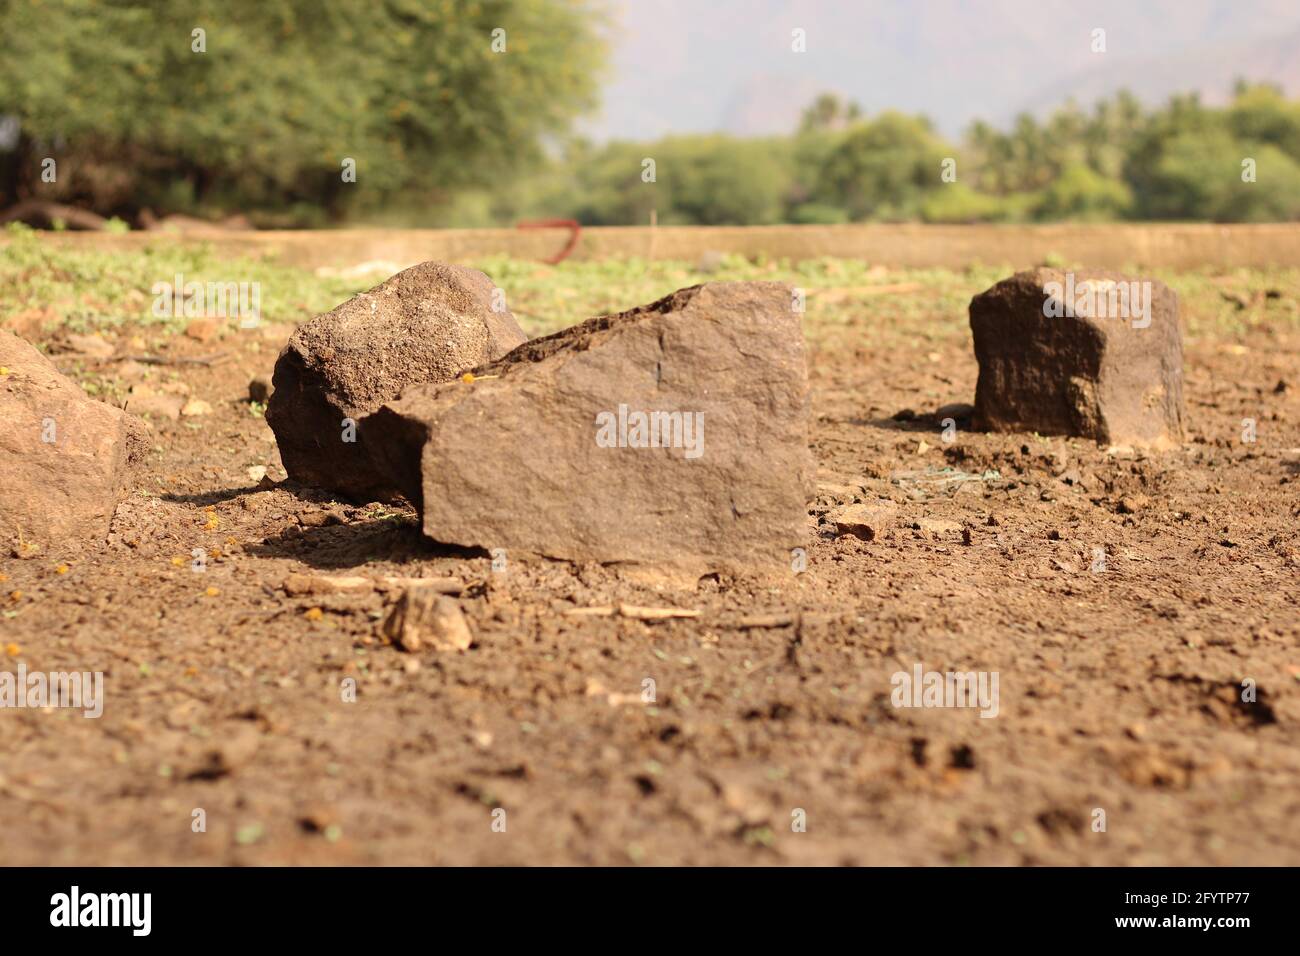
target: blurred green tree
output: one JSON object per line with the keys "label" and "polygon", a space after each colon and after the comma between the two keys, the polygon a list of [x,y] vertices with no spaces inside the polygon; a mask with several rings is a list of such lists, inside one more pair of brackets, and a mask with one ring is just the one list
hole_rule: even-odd
{"label": "blurred green tree", "polygon": [[[19,135],[0,184],[0,205],[36,195],[88,205],[100,212],[133,215],[144,205],[164,211],[240,211],[255,207],[338,218],[353,203],[376,207],[393,197],[436,194],[522,175],[541,159],[543,142],[596,102],[596,77],[605,55],[597,30],[603,12],[584,0],[268,0],[6,0],[0,4],[0,117],[17,118]],[[57,183],[40,181],[40,160],[49,155],[59,163]],[[355,160],[356,183],[344,182],[343,166]]]}
{"label": "blurred green tree", "polygon": [[1128,188],[1122,181],[1106,177],[1086,164],[1079,162],[1065,167],[1042,192],[1034,214],[1037,219],[1052,221],[1108,221],[1123,218],[1132,202],[1132,197]]}
{"label": "blurred green tree", "polygon": [[936,135],[928,119],[894,112],[885,112],[848,130],[843,137],[826,155],[819,173],[813,199],[817,204],[838,206],[854,221],[869,219],[886,220],[916,218],[927,192],[945,186],[940,177],[942,160],[955,152]]}
{"label": "blurred green tree", "polygon": [[[789,181],[789,144],[786,140],[741,139],[720,135],[668,137],[651,143],[614,142],[596,150],[586,145],[568,151],[554,186],[542,199],[540,208],[559,209],[590,225],[648,224],[652,210],[663,224],[746,225],[780,222],[783,215],[783,195]],[[646,181],[647,161],[653,162],[654,181]]]}
{"label": "blurred green tree", "polygon": [[1165,109],[1156,113],[1129,156],[1124,175],[1132,187],[1137,215],[1143,218],[1230,221],[1300,220],[1300,110],[1269,88],[1238,84],[1233,104],[1227,110],[1206,108],[1194,94],[1174,97]]}

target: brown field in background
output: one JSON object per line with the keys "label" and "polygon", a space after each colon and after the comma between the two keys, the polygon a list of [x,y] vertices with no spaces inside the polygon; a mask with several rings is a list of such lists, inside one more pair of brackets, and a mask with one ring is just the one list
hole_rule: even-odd
{"label": "brown field in background", "polygon": [[[888,267],[961,269],[973,264],[1026,266],[1054,257],[1099,268],[1300,267],[1300,224],[1107,224],[1087,225],[955,225],[885,224],[812,226],[720,227],[597,227],[583,229],[572,259],[634,258],[694,261],[706,253],[721,252],[791,261],[827,257],[862,259]],[[179,240],[209,242],[217,252],[235,255],[271,254],[287,264],[307,268],[348,266],[367,261],[390,261],[404,266],[432,259],[462,263],[501,253],[524,259],[544,259],[559,252],[568,237],[565,229],[418,230],[353,228],[329,231],[233,231],[214,228],[175,234]],[[48,236],[50,243],[119,251],[144,248],[167,234],[156,231],[124,234],[74,233]]]}

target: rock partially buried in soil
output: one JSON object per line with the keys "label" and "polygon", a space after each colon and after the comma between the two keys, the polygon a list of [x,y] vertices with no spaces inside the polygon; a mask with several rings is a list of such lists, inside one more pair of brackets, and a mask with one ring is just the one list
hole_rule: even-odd
{"label": "rock partially buried in soil", "polygon": [[151,444],[150,428],[141,420],[113,406],[89,398],[78,385],[61,374],[38,350],[13,334],[0,330],[0,419],[5,425],[0,431],[0,535],[15,541],[50,543],[62,539],[103,540],[132,466],[142,461]]}
{"label": "rock partially buried in soil", "polygon": [[360,501],[388,500],[395,496],[356,432],[355,423],[412,385],[448,381],[471,368],[495,360],[526,340],[491,279],[476,270],[428,261],[404,271],[296,329],[277,361],[265,417],[276,437],[287,476],[301,484],[328,489]]}
{"label": "rock partially buried in soil", "polygon": [[844,505],[830,511],[827,516],[834,528],[837,536],[851,535],[865,541],[873,541],[886,529],[896,522],[899,510],[897,504],[887,499],[866,503]]}
{"label": "rock partially buried in soil", "polygon": [[1184,430],[1183,359],[1176,295],[1162,283],[1101,271],[1073,272],[1042,269],[1017,274],[972,299],[969,316],[979,370],[973,426],[990,431],[1026,431],[1091,438],[1100,443],[1167,447],[1181,442]]}
{"label": "rock partially buried in soil", "polygon": [[803,338],[789,288],[780,283],[725,283],[691,287],[631,312],[592,319],[554,335],[527,343],[497,362],[475,370],[472,379],[410,390],[363,423],[363,439],[385,450],[394,482],[421,511],[424,534],[439,542],[580,561],[611,563],[677,577],[743,569],[789,572],[792,550],[802,544],[806,530],[806,502],[813,489],[813,466],[808,444],[809,402]]}

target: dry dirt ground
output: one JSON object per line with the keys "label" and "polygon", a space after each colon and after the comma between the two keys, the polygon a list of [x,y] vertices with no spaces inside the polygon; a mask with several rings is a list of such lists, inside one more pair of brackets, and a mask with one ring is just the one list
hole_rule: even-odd
{"label": "dry dirt ground", "polygon": [[[0,712],[0,863],[13,864],[1300,864],[1300,333],[1262,325],[1227,340],[1205,335],[1187,341],[1188,442],[1171,453],[1145,454],[1056,438],[959,432],[946,444],[929,413],[972,396],[977,368],[961,321],[929,337],[850,321],[819,329],[808,319],[819,495],[809,504],[807,568],[780,586],[709,578],[692,591],[651,590],[608,569],[492,558],[425,544],[408,513],[376,505],[357,506],[284,486],[258,490],[250,465],[282,478],[269,429],[245,398],[250,376],[269,372],[285,329],[229,335],[217,345],[176,337],[164,349],[171,358],[226,352],[213,366],[161,366],[151,380],[211,403],[212,414],[154,422],[158,448],[116,517],[107,547],[0,560],[2,667],[105,672],[106,708],[98,721],[64,710]],[[476,641],[468,652],[402,652],[382,640],[383,593],[289,597],[281,587],[288,574],[456,576]],[[999,712],[893,707],[890,676],[920,663],[928,671],[997,672]],[[836,503],[881,498],[899,506],[873,541],[834,536],[821,517]],[[620,603],[699,610],[698,618],[657,622],[565,612]],[[1242,418],[1255,419],[1258,441],[1242,442]],[[342,699],[345,679],[356,680],[356,701]]]}

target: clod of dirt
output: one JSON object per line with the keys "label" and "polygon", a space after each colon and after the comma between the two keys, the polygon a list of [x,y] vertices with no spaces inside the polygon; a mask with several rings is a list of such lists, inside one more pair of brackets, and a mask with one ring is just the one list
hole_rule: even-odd
{"label": "clod of dirt", "polygon": [[221,331],[219,323],[215,319],[201,318],[189,322],[185,329],[185,335],[190,338],[202,343],[208,343],[217,337]]}
{"label": "clod of dirt", "polygon": [[898,513],[898,505],[886,499],[877,502],[860,504],[850,504],[835,509],[828,513],[827,517],[833,525],[837,536],[851,535],[866,541],[872,541],[881,534],[884,529],[896,521]]}
{"label": "clod of dirt", "polygon": [[332,490],[361,501],[391,500],[396,493],[383,474],[377,472],[365,441],[357,435],[355,423],[412,385],[449,381],[462,372],[500,357],[526,339],[505,303],[503,294],[481,271],[428,261],[404,271],[296,329],[277,361],[265,417],[276,437],[284,467],[291,479],[305,485]]}
{"label": "clod of dirt", "polygon": [[331,804],[319,801],[311,801],[303,805],[298,815],[298,823],[305,830],[309,832],[324,833],[332,827],[338,826],[340,819],[338,808]]}
{"label": "clod of dirt", "polygon": [[466,650],[471,646],[473,638],[467,621],[457,601],[433,587],[414,585],[403,590],[393,605],[382,626],[383,633],[403,650],[410,652],[418,651],[427,644],[432,644],[438,650]]}
{"label": "clod of dirt", "polygon": [[1069,273],[1040,268],[1007,278],[970,301],[970,321],[979,368],[974,427],[995,431],[1029,431],[1092,438],[1100,443],[1162,447],[1180,443],[1184,433],[1183,356],[1176,295],[1161,282],[1099,271]]}
{"label": "clod of dirt", "polygon": [[412,389],[362,424],[363,440],[384,450],[397,487],[421,509],[423,533],[437,542],[611,564],[682,577],[740,568],[788,571],[791,551],[805,540],[806,502],[814,490],[809,434],[809,398],[802,333],[789,288],[779,283],[724,283],[685,288],[647,307],[592,319],[554,335],[527,343],[497,362],[474,370],[472,380]]}
{"label": "clod of dirt", "polygon": [[217,779],[235,772],[252,761],[261,743],[261,735],[256,726],[246,723],[228,725],[218,730],[218,740],[200,754],[198,758],[185,772],[184,776],[189,779]]}
{"label": "clod of dirt", "polygon": [[31,345],[9,332],[0,329],[0,420],[5,424],[0,430],[0,533],[19,542],[56,540],[70,537],[103,540],[130,469],[143,460],[152,442],[148,424],[120,409],[89,398],[81,388],[57,371],[53,364]]}
{"label": "clod of dirt", "polygon": [[926,535],[940,538],[959,533],[963,530],[959,522],[943,519],[923,518],[914,522],[912,527]]}
{"label": "clod of dirt", "polygon": [[1149,503],[1149,498],[1145,495],[1137,494],[1135,495],[1125,495],[1119,501],[1116,509],[1118,513],[1130,515],[1136,514],[1146,508]]}

